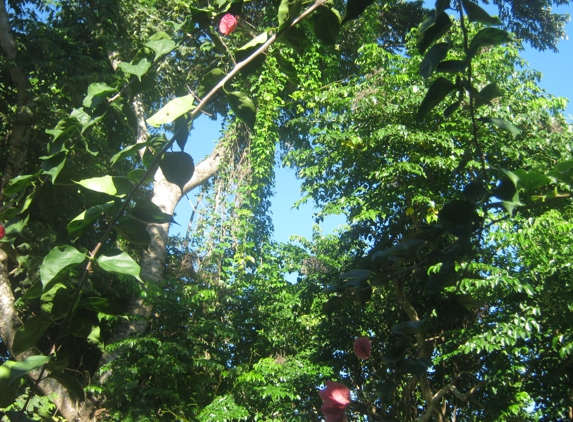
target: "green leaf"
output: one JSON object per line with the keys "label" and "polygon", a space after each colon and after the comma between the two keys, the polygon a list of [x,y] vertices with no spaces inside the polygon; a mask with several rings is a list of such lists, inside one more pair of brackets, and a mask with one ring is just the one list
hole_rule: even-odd
{"label": "green leaf", "polygon": [[279,54],[276,57],[279,67],[282,73],[292,82],[297,83],[298,78],[296,69],[291,61],[286,58],[283,55]]}
{"label": "green leaf", "polygon": [[114,176],[106,175],[106,176],[87,179],[74,182],[90,190],[107,194],[111,196],[119,197],[119,198],[127,196],[133,188],[133,184],[125,177]]}
{"label": "green leaf", "polygon": [[342,22],[339,12],[335,9],[327,7],[320,7],[317,11],[314,20],[314,31],[317,38],[328,45],[333,45],[335,44],[339,34]]}
{"label": "green leaf", "polygon": [[173,138],[181,150],[182,152],[184,149],[187,141],[189,137],[189,134],[192,128],[192,119],[187,116],[183,115],[175,119],[173,134]]}
{"label": "green leaf", "polygon": [[146,144],[141,143],[143,144],[136,144],[125,147],[125,148],[117,153],[110,159],[110,163],[113,165],[118,161],[134,155],[141,149],[145,147]]}
{"label": "green leaf", "polygon": [[524,189],[528,195],[532,195],[536,189],[542,186],[550,185],[552,181],[549,177],[533,170],[528,171],[520,169],[513,172],[518,178],[518,186]]}
{"label": "green leaf", "polygon": [[123,252],[119,254],[114,256],[100,256],[97,261],[99,266],[105,271],[125,275],[129,275],[135,277],[137,280],[142,281],[140,277],[140,267],[127,253]]}
{"label": "green leaf", "polygon": [[363,281],[368,279],[371,275],[372,271],[368,270],[358,269],[354,269],[340,275],[339,277],[341,281],[345,282],[345,287],[352,286],[357,287],[355,288],[360,288],[360,283]]}
{"label": "green leaf", "polygon": [[140,221],[129,218],[123,218],[114,228],[115,231],[120,234],[120,236],[129,242],[138,245],[146,247],[150,244],[151,240],[150,236],[146,229],[146,224]]}
{"label": "green leaf", "polygon": [[328,315],[332,314],[334,312],[338,312],[343,310],[348,303],[348,299],[344,297],[336,296],[332,296],[328,301],[323,304],[322,308],[322,312]]}
{"label": "green leaf", "polygon": [[42,160],[42,173],[50,176],[53,184],[55,183],[58,176],[64,167],[67,157],[68,152],[67,149],[65,150],[53,155],[40,157],[40,160]]}
{"label": "green leaf", "polygon": [[76,237],[80,236],[86,229],[90,227],[108,210],[113,207],[114,203],[115,202],[111,201],[104,204],[92,207],[85,211],[80,214],[67,224],[67,228],[68,232],[71,236]]}
{"label": "green leaf", "polygon": [[170,101],[146,121],[150,126],[159,127],[160,125],[172,122],[180,116],[196,107],[192,104],[194,103],[194,96],[191,94],[176,98]]}
{"label": "green leaf", "polygon": [[448,118],[460,107],[461,103],[461,101],[457,101],[448,106],[444,112],[444,118]]}
{"label": "green leaf", "polygon": [[396,367],[400,370],[404,372],[418,376],[418,377],[424,374],[433,364],[430,359],[404,359],[397,362]]}
{"label": "green leaf", "polygon": [[87,95],[84,99],[82,105],[87,108],[92,109],[105,102],[107,97],[111,94],[117,92],[116,88],[111,87],[105,83],[98,82],[90,84],[87,91]]}
{"label": "green leaf", "polygon": [[203,76],[197,95],[200,97],[202,97],[211,91],[226,75],[224,71],[218,68],[215,68]]}
{"label": "green leaf", "polygon": [[104,350],[104,344],[102,340],[101,339],[101,330],[99,326],[93,326],[91,331],[87,338],[87,341],[91,344],[95,346],[103,352]]}
{"label": "green leaf", "polygon": [[8,384],[9,385],[18,379],[24,376],[28,373],[41,367],[51,359],[51,356],[35,355],[28,357],[22,361],[18,361],[13,364],[10,369],[10,378]]}
{"label": "green leaf", "polygon": [[[127,178],[134,183],[139,183],[143,177],[144,177],[148,170],[144,169],[136,169],[131,171],[127,174]],[[148,175],[146,180],[141,183],[143,184],[148,184],[153,182],[153,177],[154,177],[153,173],[152,173]]]}
{"label": "green leaf", "polygon": [[451,46],[450,43],[438,43],[431,48],[426,54],[420,66],[420,75],[426,79],[431,76],[434,71],[440,62],[446,57],[449,50]]}
{"label": "green leaf", "polygon": [[464,60],[448,60],[442,62],[437,65],[436,72],[447,73],[459,73],[464,72],[468,65],[468,63]]}
{"label": "green leaf", "polygon": [[468,16],[470,22],[478,22],[487,25],[501,25],[502,23],[498,17],[493,17],[489,15],[486,11],[476,4],[468,0],[462,0],[462,5]]}
{"label": "green leaf", "polygon": [[118,316],[125,315],[125,309],[118,303],[110,300],[106,298],[98,297],[85,297],[80,300],[78,307],[81,308],[85,308],[93,310],[99,313]]}
{"label": "green leaf", "polygon": [[301,28],[297,27],[293,27],[283,34],[278,40],[278,41],[291,48],[300,55],[303,54],[308,44],[308,40],[305,31]]}
{"label": "green leaf", "polygon": [[44,288],[53,280],[58,276],[67,270],[81,263],[86,259],[86,255],[80,252],[72,246],[66,245],[53,248],[44,259],[40,269],[40,276]]}
{"label": "green leaf", "polygon": [[120,62],[118,66],[124,73],[128,74],[132,74],[138,77],[140,82],[143,75],[145,75],[150,68],[152,64],[145,58],[141,58],[135,65],[130,63],[124,62]]}
{"label": "green leaf", "polygon": [[[265,32],[259,35],[253,39],[248,43],[240,48],[236,50],[235,55],[237,62],[241,62],[245,60],[251,56],[256,50],[266,42],[268,38],[268,34]],[[247,75],[256,71],[262,66],[266,58],[267,55],[261,54],[254,58],[241,69],[241,73],[244,75]]]}
{"label": "green leaf", "polygon": [[293,1],[286,0],[282,0],[279,6],[278,11],[278,15],[279,31],[291,23],[296,17],[298,17],[302,9],[302,0],[291,0]]}
{"label": "green leaf", "polygon": [[[69,306],[64,309],[55,309],[56,312],[52,312],[54,305],[56,301],[56,296],[64,296],[63,300],[57,301],[59,305],[62,305],[70,295],[66,291],[67,287],[62,283],[55,283],[45,292],[41,296],[41,310],[47,314],[51,314],[52,320],[57,319],[63,313],[65,314],[69,308]],[[56,308],[58,307],[56,304]]]}
{"label": "green leaf", "polygon": [[485,104],[491,104],[490,101],[501,96],[501,92],[500,92],[497,84],[494,83],[489,84],[481,90],[476,98],[475,103],[475,107],[477,108]]}
{"label": "green leaf", "polygon": [[76,379],[62,372],[51,372],[48,378],[53,378],[66,388],[70,392],[73,394],[78,401],[85,401],[85,394],[83,388]]}
{"label": "green leaf", "polygon": [[174,221],[172,215],[165,213],[155,204],[148,199],[138,201],[135,207],[128,212],[132,215],[132,217],[145,223],[154,223],[159,224],[166,223],[170,223]]}
{"label": "green leaf", "polygon": [[166,152],[159,163],[162,173],[169,182],[177,185],[183,190],[185,184],[189,182],[194,172],[194,163],[192,157],[188,154],[184,152]]}
{"label": "green leaf", "polygon": [[416,321],[409,321],[397,324],[391,327],[391,331],[396,334],[400,335],[405,334],[413,334],[422,331],[427,323],[427,319]]}
{"label": "green leaf", "polygon": [[367,7],[374,3],[374,0],[348,0],[346,8],[345,15],[342,21],[342,24],[352,20],[356,19],[365,11]]}
{"label": "green leaf", "polygon": [[254,127],[256,120],[256,113],[255,106],[253,102],[245,93],[238,91],[232,92],[227,92],[230,107],[238,118],[243,121],[246,125],[252,129]]}
{"label": "green leaf", "polygon": [[441,38],[445,34],[446,34],[452,25],[452,23],[448,15],[442,11],[427,29],[423,29],[425,25],[424,21],[420,26],[417,37],[417,45],[419,53],[423,54],[430,45]]}
{"label": "green leaf", "polygon": [[47,317],[41,314],[28,319],[15,333],[12,352],[14,356],[16,356],[34,346],[51,324],[51,322]]}
{"label": "green leaf", "polygon": [[155,54],[154,60],[156,60],[160,57],[173,51],[176,47],[175,41],[171,39],[167,33],[163,32],[155,33],[145,45],[153,50]]}
{"label": "green leaf", "polygon": [[10,384],[10,368],[17,362],[13,361],[5,361],[0,367],[0,391],[2,392],[0,395],[0,408],[5,408],[13,404],[15,400],[18,395],[18,391],[19,385],[15,383]]}
{"label": "green leaf", "polygon": [[11,196],[15,194],[29,186],[33,184],[35,179],[36,181],[37,175],[22,175],[14,178],[9,181],[3,192],[4,196],[7,197]]}
{"label": "green leaf", "polygon": [[483,117],[478,119],[479,120],[485,123],[489,123],[494,125],[501,129],[508,131],[512,134],[514,138],[522,132],[516,127],[512,124],[502,119],[498,118]]}
{"label": "green leaf", "polygon": [[446,78],[440,77],[433,82],[428,91],[418,110],[417,116],[417,120],[420,121],[436,106],[442,102],[450,92],[451,92],[455,89],[455,85]]}
{"label": "green leaf", "polygon": [[511,42],[511,37],[507,32],[500,29],[494,28],[485,28],[480,31],[475,35],[470,44],[468,55],[468,60],[472,59],[481,47],[499,45],[505,43]]}

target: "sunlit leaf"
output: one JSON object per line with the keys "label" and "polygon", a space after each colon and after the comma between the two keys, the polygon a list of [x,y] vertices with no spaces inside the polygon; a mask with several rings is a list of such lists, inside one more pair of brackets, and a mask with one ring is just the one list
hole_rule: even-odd
{"label": "sunlit leaf", "polygon": [[86,229],[90,227],[107,211],[115,204],[111,201],[104,204],[92,207],[85,211],[80,214],[67,224],[67,229],[71,236],[77,237],[83,233]]}
{"label": "sunlit leaf", "polygon": [[106,83],[99,82],[97,83],[93,83],[88,86],[87,94],[83,101],[83,106],[92,109],[105,102],[108,96],[113,93],[117,92],[116,89],[106,84]]}
{"label": "sunlit leaf", "polygon": [[18,361],[13,364],[10,369],[10,378],[8,383],[9,385],[18,379],[24,376],[28,373],[41,367],[51,359],[51,356],[35,355],[28,357],[22,361]]}
{"label": "sunlit leaf", "polygon": [[124,197],[128,195],[133,188],[133,184],[125,177],[113,176],[107,175],[102,177],[98,177],[76,181],[74,182],[87,189],[107,194],[111,196]]}
{"label": "sunlit leaf", "polygon": [[142,76],[145,75],[150,68],[152,64],[145,58],[143,58],[135,64],[124,62],[120,62],[118,66],[124,73],[128,74],[132,74],[138,77],[139,81],[141,81]]}
{"label": "sunlit leaf", "polygon": [[172,122],[180,116],[195,108],[194,103],[195,99],[194,95],[191,94],[176,98],[170,101],[146,121],[151,126],[158,127],[164,124]]}
{"label": "sunlit leaf", "polygon": [[71,268],[72,268],[81,263],[86,259],[86,255],[75,248],[68,245],[53,248],[44,259],[40,269],[40,276],[44,287],[59,275]]}
{"label": "sunlit leaf", "polygon": [[139,265],[125,252],[121,252],[120,254],[112,256],[100,256],[97,261],[99,266],[105,271],[125,275],[129,275],[135,277],[137,280],[142,281],[140,278],[140,273],[141,269]]}

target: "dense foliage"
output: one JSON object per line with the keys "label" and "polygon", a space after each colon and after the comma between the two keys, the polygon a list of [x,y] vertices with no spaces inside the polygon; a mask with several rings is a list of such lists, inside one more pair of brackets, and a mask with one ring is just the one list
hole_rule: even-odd
{"label": "dense foliage", "polygon": [[[2,2],[0,9],[1,74],[0,87],[2,206],[0,216],[0,331],[3,363],[0,367],[0,405],[7,420],[269,420],[457,420],[573,420],[571,392],[573,333],[570,325],[571,189],[573,182],[572,131],[561,115],[566,101],[549,96],[538,87],[539,73],[523,69],[518,39],[540,48],[556,48],[566,17],[552,14],[549,6],[569,1],[496,1],[501,21],[470,0],[437,1],[433,10],[424,11],[420,1],[277,2],[67,1]],[[276,158],[297,169],[305,194],[319,209],[318,220],[331,214],[345,214],[349,227],[338,234],[273,243],[270,209]],[[202,112],[223,119],[223,134],[210,156],[193,162],[192,122]],[[176,204],[196,187],[202,187],[185,235],[168,237]]]}

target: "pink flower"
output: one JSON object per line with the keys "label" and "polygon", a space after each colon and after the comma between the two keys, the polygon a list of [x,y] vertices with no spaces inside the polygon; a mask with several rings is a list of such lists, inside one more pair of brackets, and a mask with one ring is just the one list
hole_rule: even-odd
{"label": "pink flower", "polygon": [[354,351],[358,358],[365,360],[371,358],[371,343],[368,337],[360,337],[355,340],[354,345]]}
{"label": "pink flower", "polygon": [[219,23],[219,30],[223,35],[227,36],[234,32],[237,28],[238,24],[237,18],[233,15],[229,13],[226,13],[221,19]]}
{"label": "pink flower", "polygon": [[321,411],[326,417],[326,422],[343,422],[347,420],[345,413],[347,407],[350,402],[350,390],[344,384],[331,381],[325,381],[326,388],[318,392],[323,402],[323,406],[321,407]]}
{"label": "pink flower", "polygon": [[0,224],[0,239],[4,238],[4,237],[6,233],[4,226]]}

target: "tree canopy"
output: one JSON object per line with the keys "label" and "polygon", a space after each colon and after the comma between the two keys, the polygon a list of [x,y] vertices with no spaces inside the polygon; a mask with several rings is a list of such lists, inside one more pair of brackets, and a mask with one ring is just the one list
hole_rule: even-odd
{"label": "tree canopy", "polygon": [[[427,11],[421,1],[224,1],[41,1],[0,3],[0,118],[2,183],[0,217],[0,383],[2,420],[176,420],[193,421],[290,420],[318,421],[573,420],[572,379],[573,328],[568,322],[572,299],[569,283],[572,183],[571,128],[561,116],[567,100],[549,95],[538,86],[541,74],[527,68],[518,54],[523,42],[539,49],[556,49],[568,16],[553,14],[550,6],[570,3],[564,0],[494,1],[500,16],[492,16],[475,1],[438,1]],[[293,167],[302,181],[304,197],[320,209],[315,218],[344,214],[349,226],[337,233],[274,243],[270,207],[277,164]],[[200,113],[222,120],[221,136],[211,154],[199,162],[193,151],[193,124]],[[177,203],[195,189],[199,191],[187,229],[169,236]]]}

